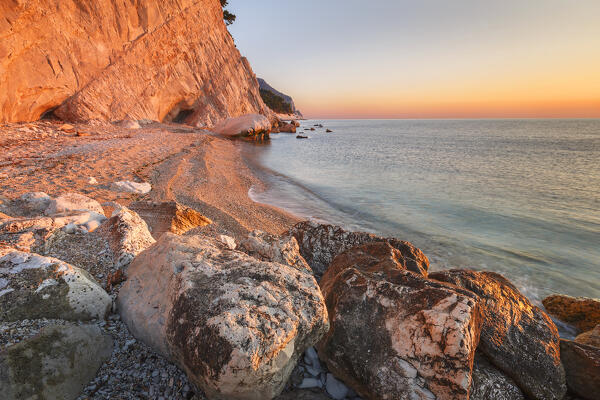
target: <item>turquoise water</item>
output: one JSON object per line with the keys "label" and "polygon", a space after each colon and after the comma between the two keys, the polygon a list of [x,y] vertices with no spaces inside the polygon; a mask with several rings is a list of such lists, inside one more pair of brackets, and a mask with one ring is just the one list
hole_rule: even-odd
{"label": "turquoise water", "polygon": [[433,269],[466,267],[500,272],[509,278],[533,300],[538,300],[551,293],[563,293],[578,296],[600,297],[600,120],[325,120],[321,121],[303,121],[302,128],[320,123],[335,132],[326,134],[324,128],[306,132],[310,139],[298,141],[293,134],[274,134],[269,145],[249,147],[246,152],[248,158],[259,165],[269,188],[262,192],[252,190],[254,200],[282,207],[301,216],[411,241],[429,256]]}

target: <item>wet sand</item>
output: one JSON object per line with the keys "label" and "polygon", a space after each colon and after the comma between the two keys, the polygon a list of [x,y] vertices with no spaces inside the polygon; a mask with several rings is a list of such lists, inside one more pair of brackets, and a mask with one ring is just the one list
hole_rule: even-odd
{"label": "wet sand", "polygon": [[[54,196],[69,192],[82,193],[101,202],[115,201],[123,205],[138,200],[164,201],[175,200],[204,214],[215,222],[208,230],[239,237],[251,230],[257,229],[277,235],[299,220],[289,213],[271,206],[256,203],[247,196],[251,186],[259,189],[264,185],[241,155],[243,143],[217,137],[206,131],[176,124],[148,124],[139,129],[129,129],[102,122],[92,122],[85,124],[73,124],[75,132],[65,132],[61,130],[62,123],[55,121],[42,121],[33,123],[0,125],[0,201],[15,198],[27,192],[42,191]],[[117,192],[110,184],[122,180],[152,183],[152,191],[145,195]],[[90,184],[90,178],[94,178],[98,184]]]}

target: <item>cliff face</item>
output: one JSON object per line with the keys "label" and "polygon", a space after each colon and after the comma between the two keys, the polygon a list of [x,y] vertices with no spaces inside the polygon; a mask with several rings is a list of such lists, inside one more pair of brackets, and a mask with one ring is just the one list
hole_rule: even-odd
{"label": "cliff face", "polygon": [[74,0],[5,0],[0,3],[0,122],[34,121],[50,110],[65,120],[103,119],[108,120],[133,119],[174,120],[200,125],[212,125],[218,120],[250,113],[272,114],[261,99],[256,79],[248,63],[235,47],[222,19],[222,9],[218,0],[98,0],[94,1]]}
{"label": "cliff face", "polygon": [[[277,90],[271,86],[262,78],[258,78],[259,88],[261,91],[265,91],[270,93],[281,98],[282,102],[288,105],[291,110],[291,114],[293,114],[300,118],[304,118],[303,117],[302,113],[297,109],[293,100],[291,96],[285,94]],[[262,100],[265,100],[264,95]]]}

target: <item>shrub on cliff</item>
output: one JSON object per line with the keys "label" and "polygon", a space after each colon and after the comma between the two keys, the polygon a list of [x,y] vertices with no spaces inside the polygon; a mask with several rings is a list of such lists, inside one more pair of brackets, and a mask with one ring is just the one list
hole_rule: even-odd
{"label": "shrub on cliff", "polygon": [[264,89],[260,89],[260,94],[265,104],[270,108],[277,113],[284,114],[292,114],[293,112],[292,105],[286,102],[284,98]]}
{"label": "shrub on cliff", "polygon": [[228,0],[220,0],[221,4],[221,5],[224,9],[223,14],[226,25],[231,25],[236,19],[236,15],[233,14],[227,10],[225,8],[228,4]]}

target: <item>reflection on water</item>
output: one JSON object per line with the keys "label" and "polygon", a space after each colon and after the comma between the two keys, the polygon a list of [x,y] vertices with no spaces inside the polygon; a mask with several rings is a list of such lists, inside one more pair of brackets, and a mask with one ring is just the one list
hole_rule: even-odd
{"label": "reflection on water", "polygon": [[[326,128],[308,131],[309,140],[297,140],[294,135],[284,133],[273,135],[269,146],[246,148],[245,155],[255,163],[269,184],[267,191],[251,194],[255,200],[283,207],[299,215],[385,235],[393,235],[412,242],[429,255],[433,269],[469,267],[496,271],[505,274],[535,301],[550,293],[564,293],[579,296],[600,297],[600,120],[332,120],[328,121],[304,121],[303,128],[320,122]],[[324,133],[330,127],[334,133]]]}

